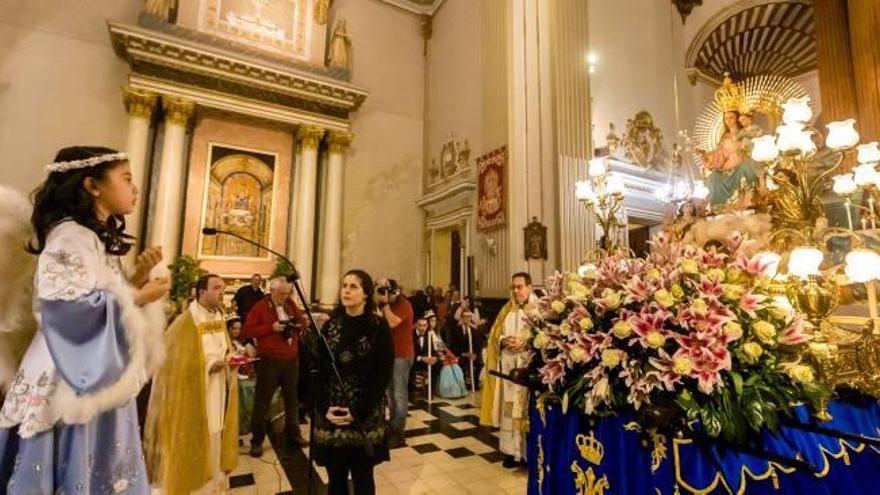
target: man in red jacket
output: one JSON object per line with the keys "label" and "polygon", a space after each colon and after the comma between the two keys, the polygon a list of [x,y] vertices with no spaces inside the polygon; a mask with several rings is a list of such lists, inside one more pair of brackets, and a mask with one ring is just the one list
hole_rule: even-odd
{"label": "man in red jacket", "polygon": [[291,297],[293,286],[281,276],[270,281],[270,294],[257,302],[248,313],[243,332],[244,338],[253,338],[257,341],[256,384],[252,425],[251,456],[259,457],[263,454],[262,445],[266,435],[266,428],[272,397],[280,386],[285,410],[285,440],[290,448],[307,445],[300,432],[297,391],[299,374],[298,350],[300,334],[306,326],[303,313],[296,307]]}

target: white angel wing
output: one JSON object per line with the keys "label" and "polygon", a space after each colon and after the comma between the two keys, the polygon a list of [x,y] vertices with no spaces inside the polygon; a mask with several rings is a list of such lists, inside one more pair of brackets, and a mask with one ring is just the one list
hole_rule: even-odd
{"label": "white angel wing", "polygon": [[32,310],[33,277],[35,272],[37,257],[25,251],[25,245],[32,239],[32,227],[30,221],[31,205],[27,197],[14,189],[0,184],[0,273],[4,274],[4,279],[0,286],[0,393],[7,389],[36,330],[36,324]]}

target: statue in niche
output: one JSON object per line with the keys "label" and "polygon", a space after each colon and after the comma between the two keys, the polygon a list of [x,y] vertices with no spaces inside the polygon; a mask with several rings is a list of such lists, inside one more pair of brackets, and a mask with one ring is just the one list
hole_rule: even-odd
{"label": "statue in niche", "polygon": [[176,5],[176,0],[145,0],[145,12],[150,15],[155,16],[163,20],[168,20],[171,11]]}
{"label": "statue in niche", "polygon": [[314,0],[314,21],[319,25],[325,25],[328,20],[328,16],[331,0]]}
{"label": "statue in niche", "polygon": [[329,66],[332,68],[338,68],[350,71],[352,63],[351,57],[352,45],[351,39],[346,30],[346,22],[343,18],[337,21],[333,33],[330,46],[330,51]]}

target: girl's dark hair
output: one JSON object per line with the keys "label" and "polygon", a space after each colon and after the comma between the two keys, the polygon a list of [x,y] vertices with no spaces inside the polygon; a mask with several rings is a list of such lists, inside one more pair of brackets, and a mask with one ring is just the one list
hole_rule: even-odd
{"label": "girl's dark hair", "polygon": [[[343,279],[349,275],[353,275],[359,279],[362,288],[365,294],[366,299],[365,304],[364,313],[368,315],[373,315],[375,308],[375,303],[372,296],[374,289],[374,282],[371,276],[365,271],[357,269],[353,269],[348,271],[343,275]],[[337,303],[333,311],[333,316],[340,316],[345,313],[345,309],[340,299]]]}
{"label": "girl's dark hair", "polygon": [[[124,255],[133,247],[130,241],[134,238],[126,234],[124,217],[120,215],[113,215],[104,222],[97,219],[94,209],[95,199],[85,188],[84,181],[89,177],[100,179],[105,177],[106,172],[118,166],[123,161],[110,161],[93,166],[65,171],[51,172],[47,178],[30,196],[35,208],[30,219],[37,239],[26,246],[27,251],[33,254],[40,254],[45,247],[48,235],[52,228],[66,218],[70,218],[96,233],[104,245],[107,253],[115,255]],[[111,148],[86,146],[74,146],[61,149],[55,156],[54,162],[60,162],[86,159],[119,152]]]}

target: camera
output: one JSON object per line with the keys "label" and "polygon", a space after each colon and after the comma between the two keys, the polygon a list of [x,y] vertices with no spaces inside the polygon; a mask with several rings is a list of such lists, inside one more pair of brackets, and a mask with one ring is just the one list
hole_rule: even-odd
{"label": "camera", "polygon": [[283,320],[279,321],[283,328],[281,334],[285,340],[292,339],[294,335],[296,328],[295,324],[289,320]]}

